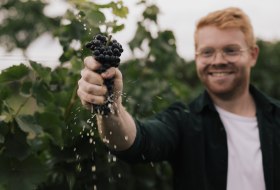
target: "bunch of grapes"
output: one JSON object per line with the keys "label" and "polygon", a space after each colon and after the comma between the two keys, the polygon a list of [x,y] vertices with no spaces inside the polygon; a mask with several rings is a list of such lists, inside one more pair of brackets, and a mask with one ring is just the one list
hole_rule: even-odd
{"label": "bunch of grapes", "polygon": [[[104,35],[99,34],[95,36],[94,36],[92,41],[91,41],[85,44],[86,48],[90,49],[92,53],[92,56],[102,65],[100,69],[96,72],[101,73],[107,70],[108,68],[113,67],[118,67],[120,62],[120,58],[121,54],[123,51],[122,45],[115,40],[111,40],[111,36],[107,37]],[[96,112],[101,114],[106,115],[110,112],[110,105],[112,105],[113,99],[113,79],[108,79],[104,81],[104,82],[108,89],[108,95],[106,99],[106,103],[103,105],[94,105],[93,108]]]}

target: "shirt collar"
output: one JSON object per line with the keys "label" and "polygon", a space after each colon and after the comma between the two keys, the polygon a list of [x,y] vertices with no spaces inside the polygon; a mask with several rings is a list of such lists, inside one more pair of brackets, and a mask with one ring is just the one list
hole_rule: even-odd
{"label": "shirt collar", "polygon": [[[277,101],[269,97],[265,94],[260,91],[255,87],[253,85],[249,85],[249,90],[253,97],[256,103],[258,111],[259,110],[264,110],[270,112],[275,108],[276,108],[280,109],[280,105],[279,101]],[[206,90],[204,90],[202,94],[201,94],[191,103],[190,104],[190,110],[195,112],[196,113],[202,112],[205,109],[209,109],[213,111],[215,110],[215,108],[212,100],[210,97],[210,96]]]}

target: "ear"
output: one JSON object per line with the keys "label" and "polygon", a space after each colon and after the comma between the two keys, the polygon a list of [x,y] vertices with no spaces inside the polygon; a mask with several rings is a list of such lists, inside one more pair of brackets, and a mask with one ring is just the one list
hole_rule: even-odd
{"label": "ear", "polygon": [[251,48],[250,52],[250,56],[252,60],[251,61],[251,67],[254,67],[256,64],[258,58],[259,52],[259,47],[256,45],[255,47]]}

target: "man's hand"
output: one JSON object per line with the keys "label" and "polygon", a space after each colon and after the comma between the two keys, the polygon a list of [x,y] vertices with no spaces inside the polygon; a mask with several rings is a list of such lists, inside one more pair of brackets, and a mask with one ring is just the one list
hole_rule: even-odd
{"label": "man's hand", "polygon": [[123,84],[122,75],[119,69],[114,67],[109,68],[104,72],[100,74],[98,72],[102,65],[95,60],[92,56],[84,58],[84,63],[85,67],[81,72],[81,78],[78,82],[78,88],[77,93],[80,98],[81,102],[86,108],[90,109],[92,104],[98,105],[102,105],[106,103],[106,101],[108,90],[105,84],[104,85],[104,80],[114,78],[113,91],[113,103],[117,106],[121,104],[121,96],[123,88]]}

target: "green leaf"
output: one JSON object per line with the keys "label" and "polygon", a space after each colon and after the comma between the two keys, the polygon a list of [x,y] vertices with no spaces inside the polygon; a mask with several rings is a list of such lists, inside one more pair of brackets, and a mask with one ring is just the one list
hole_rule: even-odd
{"label": "green leaf", "polygon": [[[6,116],[2,115],[0,115],[0,144],[4,143],[5,141],[5,137],[8,133],[10,129],[10,127],[8,127],[6,122],[2,121],[4,120]],[[1,153],[1,145],[0,147],[0,155]]]}
{"label": "green leaf", "polygon": [[113,31],[111,32],[115,33],[124,29],[125,27],[125,25],[123,24],[119,25],[117,25],[113,26]]}
{"label": "green leaf", "polygon": [[34,156],[31,156],[26,159],[21,161],[20,161],[16,159],[12,159],[3,157],[0,157],[0,169],[1,167],[0,176],[0,184],[4,184],[9,190],[27,190],[36,189],[37,186],[47,178],[46,173],[47,169],[43,162]]}
{"label": "green leaf", "polygon": [[84,66],[82,63],[82,60],[77,58],[78,57],[72,57],[72,60],[71,58],[70,62],[72,66],[71,70],[76,74],[79,74],[80,76],[80,73]]}
{"label": "green leaf", "polygon": [[87,18],[90,25],[94,27],[97,27],[105,22],[106,18],[104,14],[101,11],[97,10],[90,10],[86,12]]}
{"label": "green leaf", "polygon": [[7,88],[7,85],[0,85],[0,100],[2,100],[2,101],[8,98],[9,98],[10,95],[11,97],[11,93],[12,93],[10,88]]}
{"label": "green leaf", "polygon": [[42,133],[42,127],[35,123],[34,119],[35,118],[29,115],[25,115],[23,116],[18,116],[17,115],[16,120],[21,130],[27,133],[28,134],[27,138],[29,139],[33,139],[38,136],[38,135]]}
{"label": "green leaf", "polygon": [[4,153],[7,157],[14,158],[18,158],[16,159],[22,160],[26,159],[31,153],[30,147],[29,146],[26,141],[26,134],[17,127],[16,126],[13,133],[10,133],[5,136],[5,140],[4,145],[5,148]]}
{"label": "green leaf", "polygon": [[62,108],[65,108],[65,110],[68,105],[71,98],[71,92],[67,91],[61,91],[52,95],[54,95],[54,97],[55,101],[53,101],[57,104],[56,105]]}
{"label": "green leaf", "polygon": [[16,81],[14,80],[19,80],[25,76],[29,74],[29,69],[26,65],[22,64],[14,66],[13,66],[6,69],[2,71],[2,73],[0,75],[0,83],[7,82]]}
{"label": "green leaf", "polygon": [[21,95],[27,97],[25,96],[30,96],[31,94],[32,82],[30,81],[24,81],[21,86],[20,93]]}
{"label": "green leaf", "polygon": [[32,91],[33,89],[33,95],[34,97],[37,101],[38,105],[46,105],[53,101],[53,96],[50,91],[48,86],[42,81],[36,81],[33,86]]}
{"label": "green leaf", "polygon": [[144,19],[148,19],[155,22],[156,24],[157,22],[157,17],[159,13],[159,8],[155,5],[150,5],[152,6],[147,7],[144,12],[143,15]]}
{"label": "green leaf", "polygon": [[61,146],[63,144],[62,133],[62,128],[65,124],[64,123],[61,119],[61,116],[58,114],[54,112],[45,112],[41,113],[37,113],[33,116],[36,118],[36,122],[39,123],[44,131],[44,133],[48,133],[47,137],[51,139],[53,143]]}
{"label": "green leaf", "polygon": [[39,77],[43,79],[46,83],[50,83],[49,82],[51,79],[51,74],[50,76],[51,70],[52,69],[48,67],[44,67],[40,64],[36,62],[32,61],[30,61],[30,64],[31,66],[37,74],[38,76]]}
{"label": "green leaf", "polygon": [[[5,138],[1,133],[0,136],[0,141],[1,145],[3,142],[4,144]],[[0,123],[1,125],[1,120]]]}
{"label": "green leaf", "polygon": [[131,41],[129,43],[130,49],[134,50],[138,48],[141,49],[141,46],[145,39],[151,39],[151,34],[148,32],[146,30],[141,23],[138,23],[137,31],[136,31],[135,35]]}
{"label": "green leaf", "polygon": [[122,18],[126,18],[129,11],[127,7],[123,5],[123,2],[121,1],[116,2],[118,3],[113,3],[113,2],[111,3],[113,11],[112,10],[113,14],[114,14],[119,17]]}

